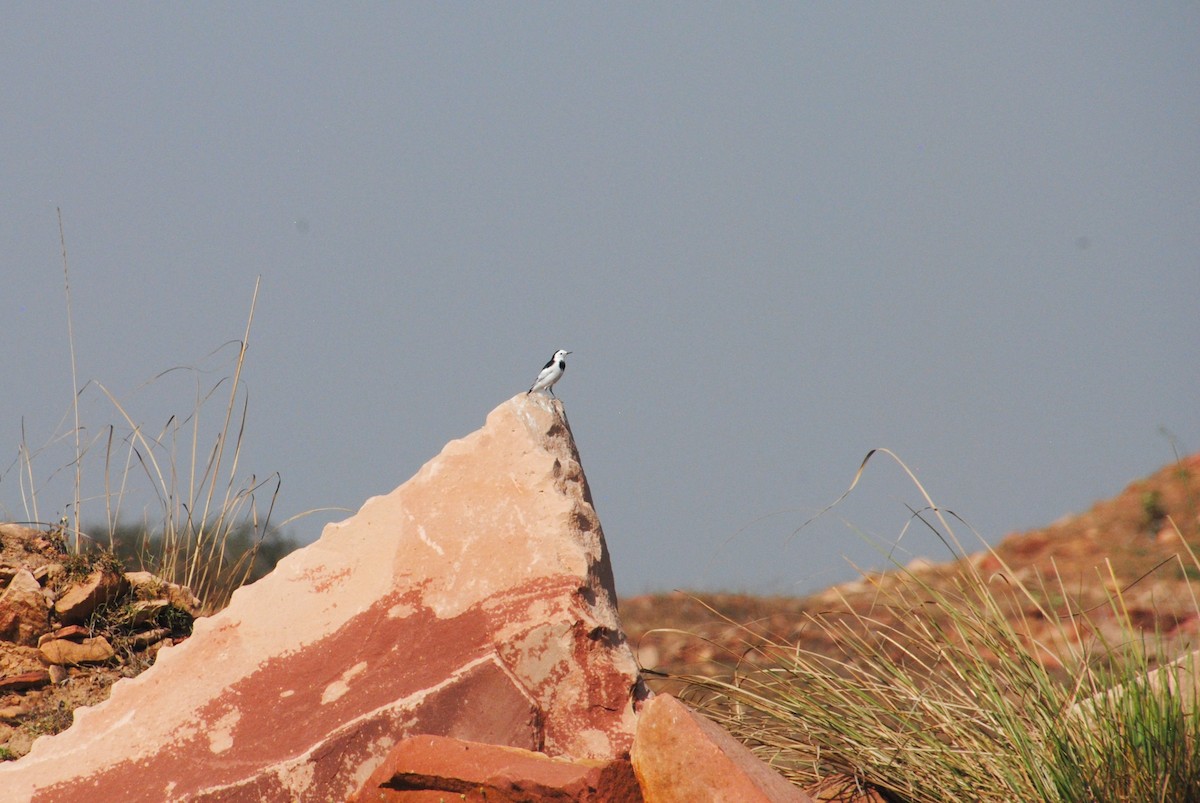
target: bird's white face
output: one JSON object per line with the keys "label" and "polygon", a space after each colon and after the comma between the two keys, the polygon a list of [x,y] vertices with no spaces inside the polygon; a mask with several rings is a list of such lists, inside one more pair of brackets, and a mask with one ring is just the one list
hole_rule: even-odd
{"label": "bird's white face", "polygon": [[574,352],[564,350],[558,350],[555,354],[555,362]]}

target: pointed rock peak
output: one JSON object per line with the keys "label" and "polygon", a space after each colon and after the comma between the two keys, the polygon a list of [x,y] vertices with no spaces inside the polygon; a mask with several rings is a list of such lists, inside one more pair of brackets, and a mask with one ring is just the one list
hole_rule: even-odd
{"label": "pointed rock peak", "polygon": [[621,631],[604,537],[561,403],[522,393],[493,410],[483,428],[449,445],[394,492],[368,500],[352,518],[327,526],[319,540],[282,560],[271,575],[236,592],[228,609],[198,621],[191,639],[161,652],[156,665],[134,679],[118,682],[107,702],[79,711],[70,730],[38,740],[27,757],[0,768],[0,785],[18,799],[160,800],[171,799],[346,799],[403,737],[421,733],[516,747],[570,759],[610,759],[629,752],[635,725],[634,698],[643,694],[635,661]]}

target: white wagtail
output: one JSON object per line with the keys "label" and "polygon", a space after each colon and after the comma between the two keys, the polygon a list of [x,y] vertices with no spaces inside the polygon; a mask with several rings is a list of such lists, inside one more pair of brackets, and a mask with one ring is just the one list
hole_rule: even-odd
{"label": "white wagtail", "polygon": [[559,349],[545,365],[527,393],[543,390],[549,390],[551,395],[555,395],[552,388],[562,377],[566,369],[565,356],[574,352]]}

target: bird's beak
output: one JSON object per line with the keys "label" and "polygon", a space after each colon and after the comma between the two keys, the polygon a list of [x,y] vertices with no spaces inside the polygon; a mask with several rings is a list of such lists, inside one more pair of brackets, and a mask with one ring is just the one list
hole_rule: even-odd
{"label": "bird's beak", "polygon": [[567,354],[573,354],[573,352],[572,351],[568,351],[568,352],[565,353]]}

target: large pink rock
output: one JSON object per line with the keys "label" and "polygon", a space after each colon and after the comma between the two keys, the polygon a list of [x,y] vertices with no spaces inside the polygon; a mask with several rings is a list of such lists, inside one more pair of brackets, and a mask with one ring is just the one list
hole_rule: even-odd
{"label": "large pink rock", "polygon": [[341,800],[357,789],[403,736],[422,733],[518,747],[574,759],[610,759],[628,753],[635,728],[634,698],[643,694],[633,656],[620,630],[608,554],[571,433],[558,401],[522,394],[494,409],[483,429],[455,442],[390,495],[370,499],[353,518],[326,527],[319,541],[286,557],[269,577],[236,592],[228,609],[197,622],[193,637],[161,652],[154,668],[115,685],[107,702],[75,712],[75,724],[60,735],[39,739],[25,758],[0,767],[0,787],[7,800],[161,801],[166,800]]}

